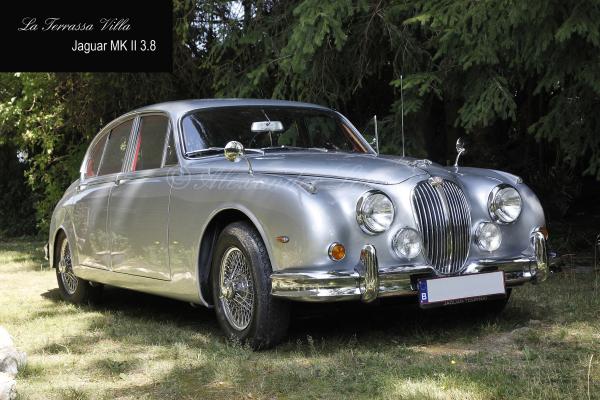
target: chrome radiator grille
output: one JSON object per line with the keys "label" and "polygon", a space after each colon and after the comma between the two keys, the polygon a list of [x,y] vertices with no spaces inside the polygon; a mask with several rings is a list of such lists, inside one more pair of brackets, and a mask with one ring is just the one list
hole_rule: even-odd
{"label": "chrome radiator grille", "polygon": [[454,183],[435,177],[417,184],[414,190],[412,199],[413,207],[417,222],[423,238],[424,254],[432,267],[442,274],[452,274],[460,272],[467,258],[470,241],[470,210],[466,197],[460,188]]}

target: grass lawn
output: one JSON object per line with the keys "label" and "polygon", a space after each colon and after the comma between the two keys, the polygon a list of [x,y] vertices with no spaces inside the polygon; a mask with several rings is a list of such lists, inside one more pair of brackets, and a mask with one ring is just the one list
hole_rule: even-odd
{"label": "grass lawn", "polygon": [[29,365],[18,377],[19,397],[25,399],[111,399],[115,398],[156,399],[276,399],[349,398],[428,399],[600,399],[600,274],[566,272],[553,276],[543,285],[522,287],[514,291],[508,307],[499,318],[482,320],[462,311],[442,309],[423,312],[412,306],[395,303],[374,305],[348,304],[323,307],[301,306],[295,308],[289,340],[275,349],[257,353],[223,339],[211,309],[195,309],[184,303],[112,288],[106,290],[103,304],[95,307],[79,307],[60,301],[53,270],[42,268],[42,243],[20,240],[0,242],[0,322],[15,338],[17,346],[28,353]]}

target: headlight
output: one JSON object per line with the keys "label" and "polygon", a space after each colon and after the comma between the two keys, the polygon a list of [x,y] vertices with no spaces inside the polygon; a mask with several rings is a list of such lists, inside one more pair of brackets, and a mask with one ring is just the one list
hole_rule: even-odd
{"label": "headlight", "polygon": [[500,185],[493,189],[489,196],[488,207],[490,215],[493,220],[505,223],[510,223],[515,221],[520,215],[522,207],[522,200],[518,191],[513,187],[506,185]]}
{"label": "headlight", "polygon": [[476,233],[476,238],[478,246],[483,250],[491,252],[497,250],[500,245],[502,240],[502,236],[500,230],[496,224],[489,222],[482,222],[478,227]]}
{"label": "headlight", "polygon": [[357,221],[362,230],[369,234],[380,233],[389,228],[394,218],[394,208],[391,200],[384,194],[378,191],[371,191],[362,195],[358,201],[357,206]]}
{"label": "headlight", "polygon": [[392,240],[392,247],[396,254],[401,258],[412,259],[416,257],[420,254],[422,247],[422,243],[420,234],[416,231],[412,229],[408,228],[404,228],[397,232],[394,236]]}

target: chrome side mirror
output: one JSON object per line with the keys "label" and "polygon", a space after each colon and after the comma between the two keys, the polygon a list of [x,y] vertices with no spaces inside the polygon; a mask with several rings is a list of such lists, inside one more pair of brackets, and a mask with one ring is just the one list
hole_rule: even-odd
{"label": "chrome side mirror", "polygon": [[227,160],[233,162],[238,162],[244,155],[244,146],[240,142],[236,141],[229,141],[224,148],[224,155]]}
{"label": "chrome side mirror", "polygon": [[456,167],[458,167],[458,163],[460,158],[463,153],[466,153],[466,149],[467,141],[463,137],[459,137],[456,143],[457,156],[454,165]]}

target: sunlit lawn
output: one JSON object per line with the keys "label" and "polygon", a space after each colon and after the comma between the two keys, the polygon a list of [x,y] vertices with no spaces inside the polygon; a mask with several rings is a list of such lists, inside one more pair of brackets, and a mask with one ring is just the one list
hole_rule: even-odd
{"label": "sunlit lawn", "polygon": [[600,278],[594,273],[564,273],[553,277],[544,285],[526,286],[515,291],[508,307],[499,319],[480,320],[461,312],[436,311],[423,313],[411,305],[389,304],[370,306],[351,304],[324,307],[304,306],[295,308],[289,340],[274,350],[256,353],[222,339],[212,310],[191,308],[188,304],[117,289],[106,290],[103,304],[96,307],[78,307],[59,301],[53,270],[39,268],[43,263],[40,243],[21,240],[0,243],[0,323],[12,333],[18,346],[29,354],[29,366],[18,377],[19,398],[53,398],[76,399],[96,398],[211,399],[245,398],[250,399],[373,398],[396,399],[555,399],[600,399]]}

